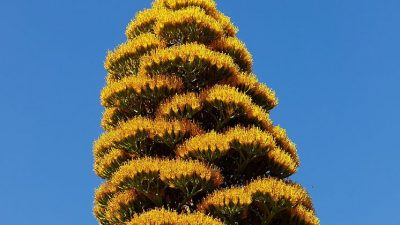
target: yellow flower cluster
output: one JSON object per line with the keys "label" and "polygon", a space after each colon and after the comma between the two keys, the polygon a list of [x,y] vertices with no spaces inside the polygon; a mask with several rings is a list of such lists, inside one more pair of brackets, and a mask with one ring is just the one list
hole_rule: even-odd
{"label": "yellow flower cluster", "polygon": [[259,82],[254,74],[248,73],[242,73],[237,76],[232,77],[228,79],[227,83],[236,87],[244,91],[248,94],[253,97],[253,101],[261,106],[266,107],[268,111],[278,105],[278,100],[274,91],[269,88],[264,84]]}
{"label": "yellow flower cluster", "polygon": [[108,182],[107,182],[105,183],[104,183],[96,190],[95,195],[95,199],[94,203],[93,212],[96,217],[101,223],[106,222],[107,222],[106,215],[106,208],[109,201],[118,191],[117,187]]}
{"label": "yellow flower cluster", "polygon": [[258,146],[261,148],[265,148],[265,152],[267,152],[275,148],[276,148],[274,139],[270,134],[259,129],[255,127],[249,128],[236,127],[230,129],[223,133],[219,134],[214,131],[204,134],[195,136],[188,140],[177,148],[176,154],[181,157],[189,157],[192,153],[201,152],[209,152],[213,153],[217,152],[222,156],[227,154],[232,149],[231,144],[236,141],[242,145],[251,145]]}
{"label": "yellow flower cluster", "polygon": [[164,7],[168,9],[177,10],[188,7],[195,6],[199,7],[205,10],[208,14],[212,16],[217,14],[216,4],[214,0],[155,0],[152,6],[156,8],[160,8]]}
{"label": "yellow flower cluster", "polygon": [[124,99],[118,98],[114,98],[112,97],[120,94],[129,92],[133,93],[138,96],[147,91],[156,91],[162,88],[168,89],[172,92],[178,92],[183,87],[183,83],[179,78],[175,77],[158,75],[153,77],[143,76],[134,76],[126,77],[117,82],[114,82],[108,85],[102,90],[101,95],[101,104],[106,107],[119,106],[121,101],[124,101]]}
{"label": "yellow flower cluster", "polygon": [[195,111],[199,111],[204,108],[204,103],[208,103],[212,104],[215,102],[221,102],[228,105],[232,105],[237,106],[244,110],[245,114],[244,116],[250,120],[255,120],[260,126],[262,128],[269,131],[272,129],[272,122],[269,117],[269,114],[264,109],[257,105],[253,104],[251,97],[242,92],[240,92],[237,88],[226,85],[215,85],[209,89],[204,90],[203,92],[198,95],[192,93],[180,95],[177,95],[160,105],[159,109],[157,111],[157,115],[161,117],[167,117],[174,113],[182,112],[186,107],[191,107]]}
{"label": "yellow flower cluster", "polygon": [[126,29],[125,33],[128,39],[133,39],[139,35],[144,33],[151,32],[153,31],[153,27],[156,22],[157,21],[159,16],[169,11],[163,8],[152,8],[150,9],[144,10],[136,14],[135,18],[129,23]]}
{"label": "yellow flower cluster", "polygon": [[208,216],[200,213],[184,214],[179,214],[174,211],[168,211],[164,209],[153,209],[153,210],[143,213],[135,217],[131,221],[126,224],[129,225],[186,225],[225,225],[218,220]]}
{"label": "yellow flower cluster", "polygon": [[133,160],[122,166],[120,168],[111,178],[111,183],[117,186],[121,186],[126,180],[133,179],[140,174],[159,174],[159,178],[173,189],[175,187],[172,183],[174,180],[182,178],[195,177],[201,178],[203,180],[211,183],[215,186],[219,186],[223,182],[223,178],[219,170],[215,168],[206,165],[197,161],[184,161],[179,159],[171,160],[155,158],[148,158],[147,157]]}
{"label": "yellow flower cluster", "polygon": [[[287,182],[273,178],[264,178],[262,179],[258,179],[243,187],[236,187],[229,189],[218,190],[204,199],[202,203],[199,204],[198,208],[200,212],[206,213],[210,213],[210,207],[223,208],[232,204],[238,206],[240,205],[247,206],[256,201],[261,201],[259,197],[255,198],[255,196],[260,194],[265,196],[277,206],[282,204],[283,200],[288,208],[293,208],[298,207],[296,212],[292,212],[295,214],[307,215],[302,218],[311,217],[311,212],[313,215],[312,206],[310,203],[310,198],[307,192],[297,184]],[[317,224],[310,223],[310,225],[315,225]],[[269,207],[275,207],[270,205]]]}
{"label": "yellow flower cluster", "polygon": [[105,178],[109,178],[116,169],[124,162],[129,159],[134,157],[134,153],[129,153],[126,151],[118,149],[112,149],[111,151],[102,157],[95,157],[95,160],[94,169],[96,173],[99,177]]}
{"label": "yellow flower cluster", "polygon": [[108,131],[112,129],[117,126],[119,122],[123,122],[127,120],[128,118],[122,114],[121,113],[118,107],[109,107],[108,109],[107,107],[103,113],[103,116],[101,122],[101,126],[102,126],[104,130]]}
{"label": "yellow flower cluster", "polygon": [[256,194],[260,194],[270,199],[274,202],[277,203],[282,200],[286,201],[288,203],[292,206],[303,205],[310,207],[309,202],[310,202],[310,198],[307,192],[299,185],[292,183],[288,183],[282,180],[274,178],[262,178],[264,179],[259,179],[252,182],[248,184],[245,188],[246,193],[248,193],[252,195]]}
{"label": "yellow flower cluster", "polygon": [[[109,73],[109,80],[114,81],[112,80],[118,79],[114,76],[123,76],[134,75],[133,71],[128,74],[118,74],[122,72],[118,68],[118,64],[120,64],[131,60],[133,64],[136,63],[132,61],[132,60],[136,60],[138,64],[138,59],[144,54],[152,50],[153,49],[165,47],[165,44],[160,40],[153,34],[149,33],[145,33],[137,37],[136,38],[118,46],[114,51],[108,53],[104,65],[106,69]],[[138,65],[131,65],[133,67],[137,67]]]}
{"label": "yellow flower cluster", "polygon": [[295,144],[289,139],[287,135],[286,130],[278,126],[276,126],[272,129],[272,133],[278,144],[282,150],[288,153],[298,166],[300,163],[300,161],[297,153],[297,149]]}
{"label": "yellow flower cluster", "polygon": [[239,30],[236,26],[234,26],[229,17],[220,12],[218,12],[215,17],[216,20],[221,24],[225,31],[226,35],[232,37],[236,36],[236,35]]}
{"label": "yellow flower cluster", "polygon": [[199,98],[197,94],[192,92],[190,93],[176,95],[173,97],[160,104],[160,105],[156,113],[157,117],[166,117],[172,113],[177,113],[182,112],[186,109],[189,108],[194,111],[198,111],[201,107],[201,103]]}
{"label": "yellow flower cluster", "polygon": [[298,220],[303,222],[304,224],[309,225],[320,225],[320,221],[319,220],[315,215],[315,214],[312,210],[308,209],[301,205],[299,205],[291,210],[291,215],[297,219]]}
{"label": "yellow flower cluster", "polygon": [[272,129],[272,122],[269,117],[269,114],[261,107],[256,105],[252,102],[251,97],[243,93],[238,91],[238,89],[227,85],[216,85],[204,92],[201,96],[204,102],[208,102],[210,103],[216,101],[220,101],[226,104],[231,104],[239,106],[243,108],[245,112],[245,116],[250,119],[255,120],[259,123],[262,128],[268,130]]}
{"label": "yellow flower cluster", "polygon": [[99,222],[99,224],[106,224],[108,222],[105,215],[106,211],[106,209],[98,204],[94,204],[93,209],[93,213],[95,217],[96,217]]}
{"label": "yellow flower cluster", "polygon": [[111,108],[106,108],[103,114],[101,122],[101,127],[102,125],[103,129],[108,130],[112,128],[114,123],[116,122],[114,118],[114,117],[118,112],[118,108],[114,107],[109,107]]}
{"label": "yellow flower cluster", "polygon": [[192,136],[202,133],[202,130],[195,124],[191,122],[186,120],[180,121],[175,120],[171,121],[161,119],[153,120],[144,117],[138,116],[126,122],[122,123],[116,128],[108,132],[103,134],[94,144],[94,153],[95,157],[102,157],[113,148],[120,142],[125,140],[129,138],[134,138],[138,134],[144,133],[147,134],[147,137],[153,139],[157,137],[161,138],[166,135],[174,135],[189,134]]}
{"label": "yellow flower cluster", "polygon": [[[96,190],[93,211],[101,224],[152,225],[223,225],[221,221],[211,216],[225,218],[226,214],[233,215],[231,222],[236,223],[239,215],[244,220],[249,216],[255,216],[246,209],[265,205],[269,208],[281,207],[294,224],[319,225],[309,195],[300,185],[272,177],[285,177],[296,172],[299,162],[296,146],[288,137],[285,130],[279,127],[274,127],[268,112],[279,103],[275,92],[259,81],[252,72],[253,59],[245,44],[236,37],[238,30],[227,16],[217,11],[215,0],[154,0],[152,8],[139,12],[126,28],[127,42],[108,52],[104,65],[107,71],[107,86],[101,91],[101,103],[105,108],[101,124],[106,131],[93,143],[94,169],[97,175],[107,181]],[[157,155],[161,153],[176,154],[175,158],[163,158]],[[256,176],[268,173],[271,177],[248,181]],[[198,213],[179,214],[186,210],[191,211],[197,206]],[[173,209],[153,209],[165,204]],[[209,191],[217,189],[224,184],[224,188],[207,195]],[[260,162],[261,168],[253,168],[254,162]],[[223,166],[220,170],[209,162]],[[225,188],[233,183],[241,186]],[[197,205],[199,198],[205,195],[204,199]],[[221,170],[226,173],[225,183]],[[149,208],[153,210],[142,213]]]}
{"label": "yellow flower cluster", "polygon": [[104,183],[98,187],[95,193],[95,202],[102,206],[106,205],[110,198],[111,199],[115,193],[117,193],[118,189],[119,188],[111,183],[107,182],[105,183]]}
{"label": "yellow flower cluster", "polygon": [[261,127],[266,130],[269,131],[272,129],[273,125],[273,124],[269,116],[268,112],[259,106],[254,104],[249,107],[250,108],[245,108],[247,118],[251,118],[258,122],[260,126]]}
{"label": "yellow flower cluster", "polygon": [[276,166],[280,169],[284,171],[284,173],[283,173],[285,176],[293,174],[297,171],[298,165],[292,157],[287,153],[279,148],[275,148],[267,153],[268,159]]}
{"label": "yellow flower cluster", "polygon": [[220,186],[223,182],[223,178],[220,172],[217,168],[213,167],[209,167],[202,163],[197,161],[186,161],[179,159],[174,159],[176,160],[164,161],[163,160],[164,164],[161,162],[160,175],[161,180],[166,181],[172,181],[179,178],[184,177],[189,177],[194,176],[199,177],[203,180],[207,181],[211,181],[215,186]]}
{"label": "yellow flower cluster", "polygon": [[105,212],[105,216],[107,220],[112,221],[124,222],[127,218],[124,218],[124,213],[123,215],[122,211],[134,204],[137,200],[138,194],[135,190],[131,189],[130,190],[126,190],[117,194],[109,201]]}
{"label": "yellow flower cluster", "polygon": [[251,100],[250,96],[238,91],[238,89],[232,87],[227,85],[215,85],[208,90],[202,93],[201,97],[202,97],[203,101],[208,102],[219,101],[223,102],[227,104],[241,105],[245,108],[249,108],[252,104],[252,100]]}
{"label": "yellow flower cluster", "polygon": [[[191,32],[195,32],[198,34],[195,36],[199,37],[203,34],[207,35],[207,37],[202,37],[208,39],[212,38],[214,40],[221,38],[224,34],[223,27],[212,17],[206,14],[204,10],[198,7],[190,7],[175,11],[171,11],[168,13],[161,14],[158,18],[158,20],[154,28],[154,32],[165,41],[176,35],[176,33],[172,34],[171,31],[171,27],[187,27],[193,24],[196,25],[196,30],[191,30]],[[183,33],[178,35],[188,36]]]}
{"label": "yellow flower cluster", "polygon": [[237,206],[242,206],[246,207],[252,203],[251,195],[248,193],[246,193],[244,188],[242,187],[232,187],[234,188],[230,188],[216,191],[210,195],[205,198],[201,204],[199,204],[198,209],[201,212],[208,212],[208,208],[211,206],[218,207],[216,208],[224,207],[232,205]]}
{"label": "yellow flower cluster", "polygon": [[[190,43],[177,46],[171,48],[161,49],[149,55],[143,57],[140,64],[139,74],[142,75],[151,74],[151,68],[167,62],[173,62],[178,59],[181,61],[186,62],[192,63],[196,59],[204,61],[209,65],[203,65],[204,67],[215,66],[219,69],[227,70],[232,75],[239,74],[239,70],[237,66],[234,62],[232,58],[224,54],[213,51],[207,48],[206,46],[194,43]],[[175,66],[179,66],[178,64],[175,63]]]}
{"label": "yellow flower cluster", "polygon": [[253,62],[252,56],[247,49],[244,43],[237,38],[235,37],[228,37],[217,40],[213,44],[212,42],[211,48],[217,51],[219,51],[227,54],[231,56],[240,67],[243,71],[245,71],[249,72],[252,70],[252,66]]}

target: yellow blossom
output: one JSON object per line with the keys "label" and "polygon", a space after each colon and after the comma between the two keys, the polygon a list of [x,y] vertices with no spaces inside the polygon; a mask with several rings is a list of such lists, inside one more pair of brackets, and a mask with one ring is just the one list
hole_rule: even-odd
{"label": "yellow blossom", "polygon": [[[172,11],[163,14],[159,16],[154,28],[154,32],[160,37],[168,43],[191,42],[195,41],[207,44],[222,37],[224,33],[222,26],[212,17],[206,14],[204,10],[198,7],[190,7],[182,9],[176,11]],[[188,27],[192,27],[189,30]]]}
{"label": "yellow blossom", "polygon": [[139,36],[119,46],[113,51],[108,53],[106,60],[104,65],[110,76],[108,79],[112,81],[117,80],[123,77],[136,74],[139,63],[140,57],[154,49],[165,46],[166,45],[153,34],[147,33]]}
{"label": "yellow blossom", "polygon": [[131,221],[126,224],[129,225],[167,225],[165,224],[174,225],[225,225],[218,220],[208,216],[200,213],[184,214],[179,214],[174,211],[168,211],[164,209],[154,209],[147,212],[141,214],[135,217]]}
{"label": "yellow blossom", "polygon": [[184,8],[195,6],[199,7],[203,9],[209,14],[213,16],[213,15],[217,14],[216,5],[215,1],[213,0],[155,0],[153,4],[153,7],[158,8],[162,8],[164,7],[168,9],[177,10]]}
{"label": "yellow blossom", "polygon": [[251,72],[252,68],[252,57],[245,45],[245,44],[235,37],[227,37],[218,40],[213,43],[212,42],[211,48],[217,51],[219,51],[227,54],[231,56],[243,71]]}
{"label": "yellow blossom", "polygon": [[151,32],[153,31],[153,27],[159,16],[167,12],[168,11],[163,8],[150,8],[152,9],[147,9],[140,12],[136,14],[135,19],[132,20],[128,25],[125,33],[128,39],[133,39],[139,35],[144,33]]}

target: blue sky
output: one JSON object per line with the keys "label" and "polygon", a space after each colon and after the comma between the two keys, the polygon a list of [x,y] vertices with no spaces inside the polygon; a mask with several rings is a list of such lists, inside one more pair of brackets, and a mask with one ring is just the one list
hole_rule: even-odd
{"label": "blue sky", "polygon": [[[398,225],[400,172],[399,166],[400,84],[400,0],[341,0],[331,1],[311,0],[219,1],[219,9],[226,13],[240,29],[239,36],[247,45],[254,57],[254,69],[261,81],[265,82],[277,92],[281,104],[272,113],[273,120],[287,129],[289,134],[297,144],[302,161],[301,170],[292,178],[305,186],[312,195],[318,215],[324,225],[374,225],[379,224]],[[101,134],[100,121],[102,110],[99,101],[99,93],[104,84],[105,72],[102,65],[107,51],[124,41],[124,28],[137,10],[150,6],[150,0],[113,1],[97,0],[74,0],[62,1],[40,0],[0,0],[0,101],[1,139],[0,176],[0,224],[9,225],[82,225],[97,224],[91,213],[93,189],[101,182],[92,171],[92,142]]]}

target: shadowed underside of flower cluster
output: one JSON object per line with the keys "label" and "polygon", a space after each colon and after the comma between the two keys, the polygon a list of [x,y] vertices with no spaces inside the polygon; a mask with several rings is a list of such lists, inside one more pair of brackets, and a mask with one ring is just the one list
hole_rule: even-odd
{"label": "shadowed underside of flower cluster", "polygon": [[95,192],[94,214],[101,225],[119,224],[178,225],[205,224],[319,225],[310,197],[304,189],[286,178],[298,171],[299,161],[295,144],[289,139],[284,129],[274,125],[269,116],[269,111],[279,103],[274,92],[264,84],[259,82],[252,72],[252,57],[244,45],[236,36],[237,30],[228,17],[219,12],[213,0],[156,0],[151,8],[138,13],[126,28],[127,41],[108,53],[105,64],[108,73],[106,86],[101,93],[101,103],[105,108],[101,125],[105,131],[94,143],[94,171],[105,181]]}

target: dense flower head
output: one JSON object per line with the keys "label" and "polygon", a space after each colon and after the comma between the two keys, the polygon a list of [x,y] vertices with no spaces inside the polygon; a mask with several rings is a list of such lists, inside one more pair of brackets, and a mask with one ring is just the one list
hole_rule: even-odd
{"label": "dense flower head", "polygon": [[219,39],[212,43],[212,49],[216,50],[217,51],[225,53],[231,56],[239,66],[240,67],[242,71],[251,71],[252,69],[252,64],[253,62],[251,54],[248,51],[244,43],[239,40],[238,38],[231,37],[227,37],[225,38]]}
{"label": "dense flower head", "polygon": [[203,106],[199,97],[196,93],[191,92],[184,94],[176,95],[160,104],[160,105],[157,111],[157,116],[160,117],[164,117],[170,115],[171,113],[175,113],[175,114],[184,112],[184,111],[189,109],[193,111],[198,111]]}
{"label": "dense flower head", "polygon": [[178,138],[181,134],[194,135],[199,134],[203,132],[197,125],[191,122],[186,120],[180,121],[176,120],[172,121],[160,119],[152,120],[149,118],[139,116],[119,125],[117,129],[111,130],[109,132],[105,133],[95,142],[94,147],[94,156],[102,156],[107,153],[113,148],[123,147],[124,145],[128,144],[127,141],[132,140],[138,139],[139,137],[144,138],[149,138],[154,140],[156,138],[160,138],[168,136],[170,137],[174,136]]}
{"label": "dense flower head", "polygon": [[265,84],[261,83],[253,72],[253,58],[246,46],[236,35],[238,30],[229,17],[218,11],[215,0],[154,0],[152,7],[139,12],[126,28],[126,41],[107,54],[104,64],[107,73],[106,84],[100,95],[101,105],[105,108],[101,122],[104,132],[93,144],[94,172],[106,181],[95,191],[93,212],[101,225],[165,225],[280,224],[303,225],[319,225],[309,194],[299,185],[286,179],[299,168],[299,160],[296,147],[285,130],[272,122],[269,112],[279,104],[275,92]]}
{"label": "dense flower head", "polygon": [[189,7],[176,11],[172,11],[169,13],[165,13],[160,15],[157,22],[154,27],[154,32],[169,44],[180,44],[190,42],[194,42],[203,43],[207,44],[219,39],[224,35],[224,30],[222,26],[212,17],[206,14],[204,10],[198,7]]}
{"label": "dense flower head", "polygon": [[[190,43],[167,48],[156,51],[149,55],[143,57],[140,64],[139,71],[139,75],[144,75],[148,74],[153,75],[159,74],[159,71],[166,71],[170,72],[174,71],[177,75],[179,71],[175,69],[177,67],[181,65],[184,66],[184,65],[188,66],[193,65],[194,61],[198,61],[209,67],[215,67],[217,72],[223,70],[229,73],[229,77],[239,73],[238,66],[234,62],[232,58],[225,54],[213,51],[209,49],[204,45],[199,44],[195,43]],[[203,67],[197,69],[208,69],[210,68]],[[167,72],[163,72],[164,74]]]}
{"label": "dense flower head", "polygon": [[105,63],[105,67],[109,74],[108,80],[111,82],[125,76],[134,75],[137,73],[139,62],[140,57],[154,49],[165,46],[164,44],[158,37],[150,33],[146,33],[139,36],[134,39],[130,40],[125,43],[118,46],[115,50],[108,53]]}
{"label": "dense flower head", "polygon": [[164,182],[168,185],[174,188],[173,181],[177,179],[184,178],[197,177],[207,182],[211,182],[213,185],[218,186],[223,182],[223,178],[218,169],[206,165],[197,161],[184,161],[179,159],[171,160],[164,160],[156,158],[142,158],[140,159],[133,160],[126,164],[121,167],[118,172],[115,173],[111,179],[111,183],[116,186],[123,188],[126,181],[130,179],[135,179],[136,176],[140,176],[142,174],[157,174],[160,180]]}
{"label": "dense flower head", "polygon": [[161,8],[166,7],[164,8],[176,10],[192,6],[196,6],[201,8],[205,10],[208,14],[213,15],[217,14],[216,4],[214,0],[155,0],[153,4],[154,8]]}
{"label": "dense flower head", "polygon": [[[255,211],[266,208],[274,208],[279,211],[282,211],[289,214],[290,217],[295,218],[300,221],[305,221],[307,225],[312,225],[319,224],[318,220],[315,216],[308,194],[303,188],[296,184],[275,179],[275,178],[256,179],[243,187],[234,187],[218,190],[206,197],[198,207],[199,211],[206,213],[210,213],[214,215],[220,214],[224,214],[225,218],[230,216],[235,210],[242,214],[251,208],[251,210]],[[257,212],[261,215],[268,214],[263,216],[270,216],[269,212],[261,211]],[[244,218],[248,216],[248,214],[244,214]],[[280,216],[278,213],[276,217]]]}
{"label": "dense flower head", "polygon": [[129,190],[127,190],[119,193],[113,197],[107,205],[106,218],[111,221],[124,221],[123,213],[120,212],[124,210],[124,208],[129,208],[129,206],[134,204],[138,197],[138,193],[133,189]]}
{"label": "dense flower head", "polygon": [[125,33],[128,39],[133,39],[139,35],[145,33],[149,33],[153,31],[153,27],[156,22],[157,21],[159,16],[165,13],[167,13],[167,10],[163,8],[150,8],[152,9],[147,9],[137,13],[135,19],[130,22],[127,27]]}
{"label": "dense flower head", "polygon": [[163,209],[156,209],[143,213],[132,220],[126,225],[185,225],[223,225],[223,223],[218,220],[201,213],[183,214],[179,214],[174,211],[170,211]]}
{"label": "dense flower head", "polygon": [[199,211],[203,212],[207,212],[210,206],[219,207],[225,207],[230,205],[241,206],[239,205],[245,206],[249,206],[252,202],[251,195],[245,191],[246,190],[242,187],[230,187],[232,188],[223,189],[215,192],[208,196],[198,207]]}
{"label": "dense flower head", "polygon": [[274,91],[262,83],[260,83],[254,74],[244,72],[230,78],[226,82],[227,84],[237,88],[241,91],[245,92],[252,97],[253,102],[254,102],[267,110],[271,110],[273,108],[278,105],[278,100]]}
{"label": "dense flower head", "polygon": [[270,149],[276,148],[275,142],[272,135],[256,127],[248,128],[236,127],[231,129],[230,129],[223,133],[218,133],[214,131],[201,135],[195,136],[188,140],[182,145],[177,148],[176,154],[182,157],[189,155],[198,151],[208,151],[212,152],[217,151],[221,155],[227,154],[233,147],[232,145],[236,142],[242,145],[251,145],[256,146],[262,148],[266,148],[265,153]]}

